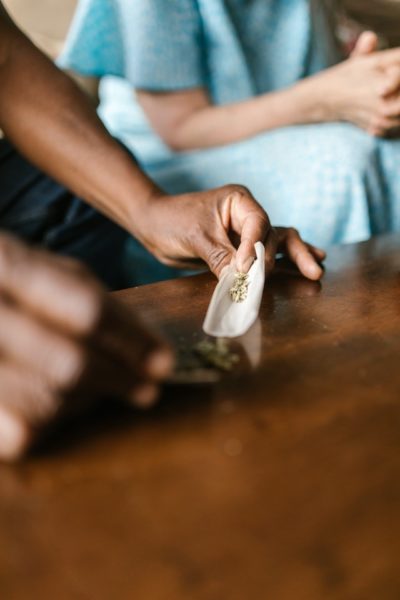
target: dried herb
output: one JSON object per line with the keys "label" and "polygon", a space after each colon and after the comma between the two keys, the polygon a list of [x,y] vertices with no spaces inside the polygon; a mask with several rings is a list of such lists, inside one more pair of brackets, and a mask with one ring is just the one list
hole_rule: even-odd
{"label": "dried herb", "polygon": [[225,339],[218,339],[214,340],[204,340],[200,342],[194,347],[194,351],[206,366],[210,366],[226,372],[232,371],[235,365],[239,362],[240,358],[237,354],[231,352],[228,344]]}
{"label": "dried herb", "polygon": [[248,274],[237,272],[235,275],[235,277],[233,285],[229,292],[231,298],[233,302],[237,303],[241,303],[247,298],[248,294],[249,283]]}

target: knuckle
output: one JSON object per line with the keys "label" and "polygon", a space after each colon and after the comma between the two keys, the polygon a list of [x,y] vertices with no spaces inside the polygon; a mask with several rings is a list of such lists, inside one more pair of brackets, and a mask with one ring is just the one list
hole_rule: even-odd
{"label": "knuckle", "polygon": [[249,212],[249,216],[251,216],[260,221],[260,223],[267,227],[267,228],[271,227],[271,225],[269,217],[265,210],[259,205],[258,204],[250,211]]}
{"label": "knuckle", "polygon": [[208,253],[207,261],[211,269],[214,273],[218,272],[226,259],[229,252],[224,248],[218,247],[219,248],[214,248]]}
{"label": "knuckle", "polygon": [[370,122],[370,128],[374,131],[380,131],[381,129],[381,127],[382,119],[378,117],[374,117]]}
{"label": "knuckle", "polygon": [[85,285],[82,289],[80,294],[76,298],[76,304],[79,321],[79,325],[82,335],[89,336],[97,330],[102,320],[106,304],[106,296],[100,291],[99,286],[95,283],[89,283],[85,282]]}
{"label": "knuckle", "polygon": [[88,354],[85,349],[72,344],[68,347],[64,348],[64,351],[58,354],[58,360],[55,369],[54,377],[58,383],[58,388],[62,391],[74,389],[82,379],[87,369],[89,361],[88,358]]}
{"label": "knuckle", "polygon": [[240,199],[244,197],[252,197],[252,196],[248,188],[240,184],[231,184],[227,186],[226,185],[225,189],[228,195],[229,194],[232,198],[233,199]]}
{"label": "knuckle", "polygon": [[49,385],[41,377],[37,377],[32,386],[32,393],[30,399],[29,414],[30,412],[30,420],[33,426],[37,427],[47,423],[56,417],[56,416],[59,411],[61,403],[57,395],[51,390]]}
{"label": "knuckle", "polygon": [[395,114],[395,108],[392,103],[387,102],[382,104],[379,108],[376,115],[375,119],[378,126],[385,126]]}
{"label": "knuckle", "polygon": [[288,236],[293,239],[294,238],[300,238],[300,235],[298,230],[294,227],[289,227],[288,230]]}
{"label": "knuckle", "polygon": [[378,108],[378,119],[387,118],[385,117],[391,116],[393,109],[388,103],[382,103]]}

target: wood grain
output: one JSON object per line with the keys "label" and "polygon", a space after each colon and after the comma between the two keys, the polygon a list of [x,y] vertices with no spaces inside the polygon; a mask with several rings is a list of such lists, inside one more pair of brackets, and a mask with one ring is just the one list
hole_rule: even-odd
{"label": "wood grain", "polygon": [[[102,408],[97,416],[61,434],[58,442],[15,468],[0,467],[0,597],[9,600],[54,598],[61,599],[220,600],[274,599],[281,600],[398,600],[400,593],[400,236],[393,236],[331,251],[323,286],[305,281],[292,273],[280,272],[267,284],[261,314],[261,363],[257,369],[208,387],[167,387],[159,407],[146,415]],[[176,343],[196,339],[215,282],[209,275],[120,292],[119,298],[134,309],[143,309],[148,320],[163,329]]]}

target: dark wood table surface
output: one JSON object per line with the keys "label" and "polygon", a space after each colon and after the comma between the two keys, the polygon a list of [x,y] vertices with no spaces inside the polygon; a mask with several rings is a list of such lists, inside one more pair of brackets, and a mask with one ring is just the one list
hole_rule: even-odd
{"label": "dark wood table surface", "polygon": [[[16,467],[0,466],[0,599],[247,600],[400,600],[400,236],[394,236],[331,251],[322,287],[289,273],[277,273],[266,286],[260,322],[244,342],[251,362],[259,366],[211,386],[167,386],[159,407],[147,414],[102,408],[94,420],[88,419],[59,434],[59,440]],[[120,292],[119,297],[131,307],[140,310],[179,344],[190,344],[201,336],[201,325],[215,282],[210,275],[196,277]]]}

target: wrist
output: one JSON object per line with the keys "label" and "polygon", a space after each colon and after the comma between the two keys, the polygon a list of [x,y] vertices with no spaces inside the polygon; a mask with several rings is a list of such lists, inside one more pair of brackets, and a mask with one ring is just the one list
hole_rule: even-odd
{"label": "wrist", "polygon": [[98,203],[106,208],[105,212],[115,221],[132,235],[138,239],[142,237],[141,232],[147,225],[149,214],[156,201],[166,195],[139,167],[130,153],[124,148],[118,145],[117,155],[114,160],[110,162],[109,169],[105,176],[106,181],[102,180],[98,188],[102,197]]}
{"label": "wrist", "polygon": [[341,120],[340,112],[339,108],[340,102],[338,97],[339,91],[335,85],[330,85],[330,72],[326,71],[310,77],[301,81],[295,85],[295,91],[300,112],[304,122],[311,123],[316,123],[329,122]]}
{"label": "wrist", "polygon": [[142,172],[137,169],[134,174],[132,184],[124,201],[126,209],[126,222],[124,226],[129,232],[133,236],[146,246],[148,236],[155,226],[156,217],[158,212],[157,208],[160,204],[168,195],[162,190],[149,178]]}

